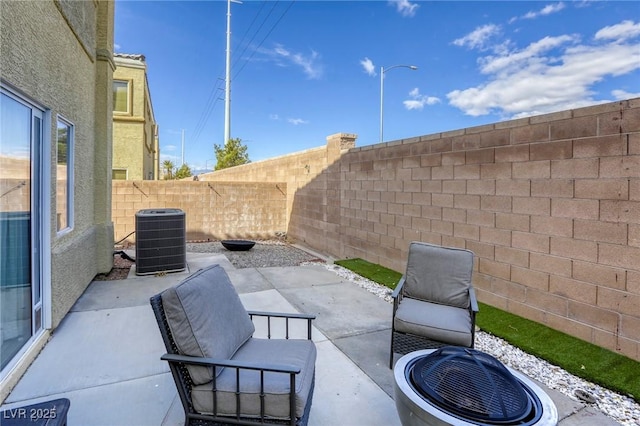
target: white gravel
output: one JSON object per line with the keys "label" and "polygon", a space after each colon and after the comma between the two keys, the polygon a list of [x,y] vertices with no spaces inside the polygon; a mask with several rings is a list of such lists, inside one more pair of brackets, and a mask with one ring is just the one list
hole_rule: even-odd
{"label": "white gravel", "polygon": [[219,241],[209,242],[188,242],[186,248],[187,252],[206,253],[217,253],[224,254],[236,268],[264,267],[297,266],[304,262],[317,262],[322,260],[304,251],[278,240],[261,240],[256,242],[255,246],[248,251],[230,251],[223,247]]}
{"label": "white gravel", "polygon": [[[501,339],[482,331],[477,331],[476,335],[475,348],[492,355],[508,366],[542,383],[549,388],[559,391],[574,400],[589,404],[584,400],[584,396],[596,398],[593,406],[609,417],[625,426],[640,426],[640,405],[631,398],[614,392],[570,374],[558,367],[514,347]],[[390,289],[360,276],[344,268],[334,264],[326,264],[326,268],[334,272],[341,277],[378,296],[392,304],[391,293]]]}

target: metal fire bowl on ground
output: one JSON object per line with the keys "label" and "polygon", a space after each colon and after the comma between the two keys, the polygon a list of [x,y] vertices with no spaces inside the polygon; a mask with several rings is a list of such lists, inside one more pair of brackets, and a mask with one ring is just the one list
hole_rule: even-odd
{"label": "metal fire bowl on ground", "polygon": [[[442,425],[525,425],[531,426],[556,425],[559,417],[554,403],[548,395],[528,377],[508,367],[502,365],[522,386],[530,397],[536,400],[534,409],[526,419],[518,419],[514,422],[506,420],[486,421],[478,418],[474,420],[457,415],[454,410],[449,410],[421,394],[421,390],[413,382],[413,370],[420,361],[435,353],[439,349],[428,349],[410,353],[399,359],[394,368],[394,387],[396,406],[403,426]],[[460,389],[460,393],[469,401],[468,389]],[[479,400],[486,399],[486,395],[476,395],[471,400]],[[468,380],[474,380],[470,376]]]}
{"label": "metal fire bowl on ground", "polygon": [[246,251],[251,249],[255,245],[255,241],[243,240],[224,240],[220,242],[225,248],[231,251]]}

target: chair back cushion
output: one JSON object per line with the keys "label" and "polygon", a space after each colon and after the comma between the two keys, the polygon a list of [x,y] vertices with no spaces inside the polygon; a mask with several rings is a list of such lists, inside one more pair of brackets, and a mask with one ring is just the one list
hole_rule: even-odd
{"label": "chair back cushion", "polygon": [[409,251],[404,289],[404,296],[426,301],[463,308],[468,308],[470,303],[469,290],[471,283],[473,264],[473,252],[463,249],[445,247],[419,242],[411,242]]}
{"label": "chair back cushion", "polygon": [[[255,329],[253,324],[225,271],[220,265],[213,265],[195,273],[176,285],[162,292],[161,297],[167,321],[177,347],[182,355],[223,359],[230,359],[235,353],[252,335]],[[207,383],[213,379],[213,368],[198,366],[188,366],[192,381],[197,385]],[[218,368],[217,375],[222,371]]]}

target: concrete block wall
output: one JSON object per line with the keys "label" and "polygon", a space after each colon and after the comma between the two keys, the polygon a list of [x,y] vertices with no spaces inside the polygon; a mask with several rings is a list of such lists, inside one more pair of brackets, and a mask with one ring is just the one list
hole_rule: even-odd
{"label": "concrete block wall", "polygon": [[[286,182],[287,193],[286,220],[288,229],[295,228],[296,224],[289,224],[289,218],[302,215],[306,222],[311,222],[313,226],[296,230],[301,233],[308,228],[312,234],[315,229],[321,229],[328,223],[326,214],[327,198],[339,196],[338,192],[328,193],[328,178],[327,169],[339,159],[341,155],[351,148],[355,147],[356,134],[338,133],[327,136],[327,145],[273,158],[204,174],[198,175],[199,181],[254,182]],[[292,215],[294,199],[299,203],[304,200],[308,208],[296,215]],[[317,249],[324,250],[321,244]],[[325,241],[324,237],[317,242]]]}
{"label": "concrete block wall", "polygon": [[[289,231],[291,238],[302,237],[308,245],[324,247],[338,258],[359,257],[403,272],[409,243],[414,240],[470,249],[476,253],[474,283],[481,301],[536,321],[635,359],[640,358],[640,98],[625,101],[353,149],[341,157],[338,165],[328,171],[327,180],[340,182],[340,215],[323,228],[335,226],[340,232],[326,233],[327,241],[316,241],[321,233],[308,231],[314,225],[301,208],[299,217],[289,219],[314,238]],[[293,214],[299,213],[295,206],[303,203],[294,200]]]}
{"label": "concrete block wall", "polygon": [[338,134],[327,137],[327,146],[203,175],[200,181],[272,182],[286,182],[286,228],[289,239],[339,258],[359,257],[403,272],[409,243],[416,240],[469,249],[476,253],[474,283],[480,300],[640,361],[640,166],[640,98],[352,149],[356,135]]}
{"label": "concrete block wall", "polygon": [[[113,200],[112,215],[115,227],[115,241],[119,241],[135,230],[135,214],[142,209],[159,208],[176,208],[185,211],[187,241],[202,241],[241,238],[271,238],[286,231],[286,200],[287,184],[282,182],[257,183],[182,181],[113,181]],[[125,240],[135,243],[135,233]]]}

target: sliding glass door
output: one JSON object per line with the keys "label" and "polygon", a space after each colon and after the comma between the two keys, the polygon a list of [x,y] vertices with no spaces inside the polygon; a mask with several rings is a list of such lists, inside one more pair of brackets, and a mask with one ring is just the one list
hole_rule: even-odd
{"label": "sliding glass door", "polygon": [[43,221],[40,207],[42,180],[42,165],[41,156],[43,144],[43,111],[26,100],[3,88],[0,101],[0,362],[0,370],[4,371],[43,327],[43,308],[40,252]]}

